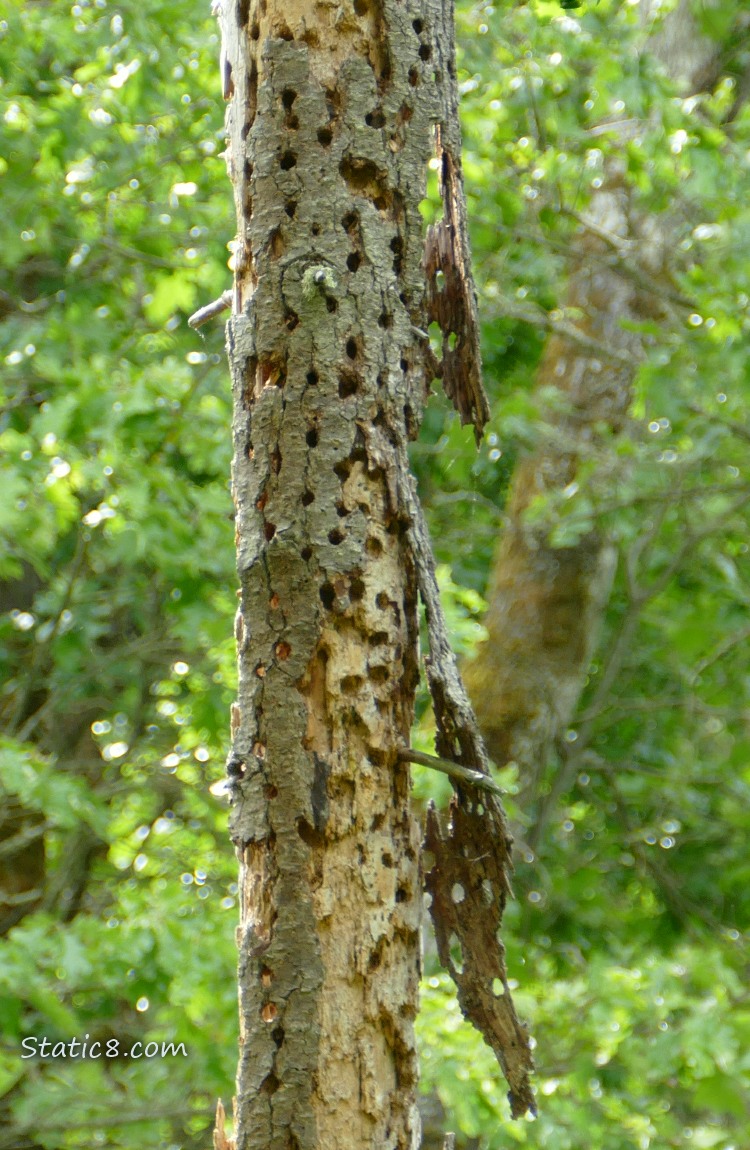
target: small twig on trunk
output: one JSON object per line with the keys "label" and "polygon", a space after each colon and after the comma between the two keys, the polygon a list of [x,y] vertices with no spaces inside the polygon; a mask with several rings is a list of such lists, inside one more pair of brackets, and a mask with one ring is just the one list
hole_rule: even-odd
{"label": "small twig on trunk", "polygon": [[188,324],[192,329],[196,330],[207,322],[231,307],[233,296],[232,290],[228,289],[217,299],[199,309],[188,318]]}
{"label": "small twig on trunk", "polygon": [[502,796],[503,791],[496,782],[480,771],[469,768],[447,759],[435,756],[406,747],[398,749],[398,756],[402,761],[418,764],[441,772],[462,782],[493,793]]}

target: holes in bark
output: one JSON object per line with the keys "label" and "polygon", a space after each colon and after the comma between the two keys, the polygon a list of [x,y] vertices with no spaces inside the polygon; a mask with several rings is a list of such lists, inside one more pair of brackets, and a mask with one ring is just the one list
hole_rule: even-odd
{"label": "holes in bark", "polygon": [[423,61],[427,61],[431,59],[432,53],[432,46],[426,43],[422,43],[418,51],[419,56]]}
{"label": "holes in bark", "polygon": [[365,116],[365,122],[370,128],[380,129],[386,124],[385,115],[379,107]]}
{"label": "holes in bark", "polygon": [[274,1003],[266,1003],[261,1010],[261,1018],[266,1023],[274,1022],[278,1014],[278,1009]]}
{"label": "holes in bark", "polygon": [[368,537],[365,544],[365,549],[368,554],[373,557],[381,556],[383,549],[382,543],[375,537]]}
{"label": "holes in bark", "polygon": [[272,1031],[271,1036],[277,1048],[281,1047],[284,1041],[285,1035],[284,1029],[282,1027],[278,1027]]}
{"label": "holes in bark", "polygon": [[311,849],[318,848],[322,842],[322,836],[309,822],[300,816],[296,821],[297,832],[301,840]]}
{"label": "holes in bark", "polygon": [[311,505],[314,501],[315,496],[312,491],[306,490],[301,497],[301,501],[302,505],[306,507]]}
{"label": "holes in bark", "polygon": [[257,510],[262,511],[266,504],[268,499],[268,495],[266,490],[264,490],[256,501],[255,505]]}
{"label": "holes in bark", "polygon": [[271,233],[269,239],[270,254],[273,261],[278,260],[283,254],[285,249],[285,245],[282,233],[280,228],[274,228]]}
{"label": "holes in bark", "polygon": [[340,682],[340,686],[342,693],[350,695],[357,693],[360,689],[363,683],[363,677],[356,675],[343,676]]}
{"label": "holes in bark", "polygon": [[353,337],[348,337],[345,350],[348,357],[353,360],[357,359],[359,351],[356,339]]}
{"label": "holes in bark", "polygon": [[[380,748],[372,746],[368,746],[367,751],[367,757],[370,762],[377,766],[385,766],[388,759],[386,752]],[[380,821],[378,822],[376,827],[373,822],[373,830],[381,826],[385,816],[378,816]]]}
{"label": "holes in bark", "polygon": [[311,233],[313,236],[317,236],[321,233],[321,228],[318,223],[314,223],[311,227]]}
{"label": "holes in bark", "polygon": [[401,358],[400,363],[400,367],[402,372],[406,373],[409,369],[410,365],[406,358]]}
{"label": "holes in bark", "polygon": [[342,219],[342,226],[347,233],[351,235],[357,230],[359,223],[359,214],[355,211],[350,211]]}
{"label": "holes in bark", "polygon": [[334,587],[330,583],[326,582],[320,587],[319,596],[324,607],[328,610],[332,609],[335,601],[336,595]]}
{"label": "holes in bark", "polygon": [[344,518],[348,516],[350,512],[343,503],[340,502],[336,504],[336,513],[340,518]]}
{"label": "holes in bark", "polygon": [[309,386],[316,386],[319,381],[319,376],[317,372],[313,368],[306,374],[306,381]]}
{"label": "holes in bark", "polygon": [[356,272],[360,266],[361,262],[361,255],[357,252],[351,252],[346,261],[347,267],[352,273]]}
{"label": "holes in bark", "polygon": [[333,133],[329,126],[318,128],[317,135],[318,142],[324,147],[329,147],[333,139]]}
{"label": "holes in bark", "polygon": [[[250,37],[253,41],[257,41],[260,36],[260,28],[258,24],[254,22],[250,30]],[[249,1],[247,7],[249,8]]]}
{"label": "holes in bark", "polygon": [[270,987],[273,980],[273,971],[269,967],[265,966],[261,970],[261,982],[264,987]]}
{"label": "holes in bark", "polygon": [[351,460],[345,459],[335,464],[333,469],[335,474],[342,484],[347,480],[351,472]]}
{"label": "holes in bark", "polygon": [[254,59],[251,59],[246,82],[246,95],[247,117],[241,133],[242,138],[246,139],[250,129],[254,121],[257,109],[258,74],[257,65]]}
{"label": "holes in bark", "polygon": [[312,547],[306,546],[301,549],[300,554],[303,561],[307,562],[311,559],[312,555]]}
{"label": "holes in bark", "polygon": [[278,448],[276,448],[271,452],[270,460],[271,470],[274,475],[278,475],[281,467],[281,454]]}
{"label": "holes in bark", "polygon": [[319,439],[317,429],[312,428],[307,431],[305,438],[307,446],[311,448],[317,447]]}
{"label": "holes in bark", "polygon": [[395,903],[401,903],[405,902],[408,896],[408,893],[406,889],[400,886],[395,893]]}
{"label": "holes in bark", "polygon": [[294,312],[290,312],[287,317],[285,323],[286,328],[290,332],[294,331],[299,324],[299,316]]}
{"label": "holes in bark", "polygon": [[389,641],[389,634],[385,631],[378,631],[372,633],[369,637],[369,642],[372,647],[386,645]]}
{"label": "holes in bark", "polygon": [[358,578],[354,578],[351,582],[349,595],[350,601],[355,602],[361,601],[364,596],[365,590],[365,585],[362,579]]}
{"label": "holes in bark", "polygon": [[287,171],[295,167],[297,163],[297,157],[295,153],[289,150],[288,150],[282,154],[280,161],[280,166],[282,170]]}
{"label": "holes in bark", "polygon": [[278,788],[273,785],[269,785],[265,788],[264,792],[266,799],[270,801],[274,799],[278,796]]}
{"label": "holes in bark", "polygon": [[258,365],[257,372],[257,381],[261,387],[274,386],[283,387],[286,381],[285,367],[276,360],[271,359],[263,362]]}
{"label": "holes in bark", "polygon": [[388,852],[383,852],[381,856],[381,862],[384,867],[389,869],[393,868],[394,864],[393,856]]}
{"label": "holes in bark", "polygon": [[348,155],[343,157],[339,166],[340,174],[352,191],[369,198],[380,211],[389,206],[392,198],[390,189],[388,185],[388,172],[378,168],[374,162],[366,158]]}
{"label": "holes in bark", "polygon": [[418,68],[416,66],[412,66],[409,70],[408,75],[408,82],[413,87],[417,87],[420,83],[420,77]]}
{"label": "holes in bark", "polygon": [[280,1081],[272,1071],[264,1078],[259,1089],[259,1093],[264,1095],[271,1096],[276,1093],[280,1085]]}
{"label": "holes in bark", "polygon": [[282,40],[289,42],[294,40],[294,35],[286,23],[282,22],[278,27],[274,29],[275,34]]}
{"label": "holes in bark", "polygon": [[280,600],[277,593],[273,593],[269,601],[269,605],[272,610],[278,609]]}
{"label": "holes in bark", "polygon": [[334,314],[337,310],[338,305],[335,299],[328,297],[326,300],[326,307],[328,312]]}
{"label": "holes in bark", "polygon": [[396,275],[400,275],[402,269],[403,259],[403,251],[404,247],[403,240],[400,236],[396,236],[391,240],[390,245],[391,250],[394,254],[393,265],[393,270]]}
{"label": "holes in bark", "polygon": [[369,678],[375,684],[387,682],[390,677],[390,672],[387,666],[382,665],[378,665],[369,668]]}
{"label": "holes in bark", "polygon": [[413,115],[413,108],[409,103],[404,102],[399,110],[397,114],[396,121],[398,128],[411,121]]}
{"label": "holes in bark", "polygon": [[[391,328],[393,324],[393,317],[391,313],[383,312],[378,319],[378,324],[382,329],[387,330]],[[379,385],[383,386],[379,377],[378,381]]]}
{"label": "holes in bark", "polygon": [[356,15],[361,17],[366,15],[369,10],[369,3],[365,0],[354,0],[354,10]]}
{"label": "holes in bark", "polygon": [[337,528],[336,528],[329,532],[328,537],[329,542],[333,545],[339,545],[344,541],[345,537],[344,533]]}
{"label": "holes in bark", "polygon": [[294,102],[297,98],[297,92],[291,88],[285,88],[282,93],[282,104],[285,110],[284,125],[287,130],[296,130],[299,126],[299,122],[298,118],[292,111]]}
{"label": "holes in bark", "polygon": [[412,26],[416,34],[419,35],[422,33],[424,27],[424,23],[422,19],[416,19],[412,22]]}
{"label": "holes in bark", "polygon": [[284,209],[286,214],[288,218],[293,219],[296,213],[297,205],[296,201],[290,200],[285,203]]}
{"label": "holes in bark", "polygon": [[291,654],[292,649],[289,643],[285,641],[281,641],[275,645],[275,653],[279,661],[286,661]]}
{"label": "holes in bark", "polygon": [[359,382],[356,376],[351,373],[345,372],[340,375],[338,389],[339,393],[339,397],[343,399],[348,398],[356,394],[359,388]]}
{"label": "holes in bark", "polygon": [[241,27],[245,27],[247,25],[249,18],[250,0],[239,0],[238,7],[238,20]]}
{"label": "holes in bark", "polygon": [[387,593],[381,591],[376,597],[376,606],[382,610],[386,610],[390,604],[390,600]]}
{"label": "holes in bark", "polygon": [[276,532],[276,525],[267,521],[264,525],[264,535],[267,542],[269,542],[274,536]]}

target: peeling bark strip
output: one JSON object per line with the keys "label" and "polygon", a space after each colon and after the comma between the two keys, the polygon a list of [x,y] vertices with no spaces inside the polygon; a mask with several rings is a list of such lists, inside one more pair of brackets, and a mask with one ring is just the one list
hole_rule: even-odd
{"label": "peeling bark strip", "polygon": [[494,800],[472,801],[453,797],[449,838],[444,839],[433,804],[428,810],[425,848],[434,854],[437,862],[426,877],[440,961],[456,983],[461,1011],[476,1026],[497,1057],[510,1087],[509,1098],[513,1118],[529,1113],[536,1114],[536,1106],[529,1079],[533,1064],[526,1030],[518,1019],[508,986],[503,946],[498,936],[498,928],[509,893],[510,843],[502,813],[493,808]]}
{"label": "peeling bark strip", "polygon": [[[457,149],[452,42],[438,0],[345,0],[340,5],[304,0],[220,0],[223,89],[229,105],[227,158],[238,215],[233,313],[226,330],[233,389],[233,473],[240,599],[237,621],[240,690],[232,712],[232,834],[240,859],[239,964],[241,1043],[235,1111],[237,1150],[410,1150],[419,1144],[413,1023],[418,996],[420,895],[417,837],[409,806],[409,776],[397,750],[408,743],[418,671],[417,595],[435,575],[406,457],[406,442],[416,434],[434,361],[425,345],[426,295],[420,203],[437,125],[450,184],[451,244],[468,276]],[[446,706],[436,706],[440,728],[464,740],[452,689],[445,689]],[[464,278],[464,313],[448,329],[469,341],[473,289]],[[431,682],[440,682],[442,650],[432,648]],[[480,408],[475,379],[462,412]],[[448,371],[456,397],[463,393],[458,364]],[[440,618],[439,603],[430,605],[431,636]],[[470,761],[486,770],[480,751]]]}

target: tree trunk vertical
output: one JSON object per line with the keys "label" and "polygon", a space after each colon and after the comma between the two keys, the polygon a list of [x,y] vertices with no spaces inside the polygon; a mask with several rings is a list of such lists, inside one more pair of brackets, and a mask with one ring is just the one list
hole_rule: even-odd
{"label": "tree trunk vertical", "polygon": [[425,390],[423,237],[419,207],[438,114],[430,19],[421,6],[387,0],[344,0],[342,4],[222,0],[222,80],[229,107],[227,155],[238,215],[233,312],[226,332],[234,395],[234,489],[240,586],[237,631],[240,679],[228,768],[233,790],[232,835],[240,858],[241,922],[238,932],[241,1031],[236,1106],[236,1142],[239,1150],[350,1150],[418,1146],[414,1034],[420,964],[418,842],[410,811],[408,769],[395,754],[408,740],[417,677],[417,585],[392,480],[396,447],[417,432]]}

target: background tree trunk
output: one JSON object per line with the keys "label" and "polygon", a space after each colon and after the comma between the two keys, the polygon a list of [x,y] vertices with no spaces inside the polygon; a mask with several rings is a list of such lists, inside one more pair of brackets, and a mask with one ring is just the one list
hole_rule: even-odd
{"label": "background tree trunk", "polygon": [[[548,410],[550,433],[540,447],[520,461],[509,494],[506,526],[496,554],[485,622],[489,635],[464,675],[491,755],[498,765],[513,761],[519,764],[521,789],[533,796],[551,749],[564,734],[582,691],[614,573],[615,552],[599,530],[587,530],[569,546],[551,538],[548,525],[531,523],[529,513],[534,502],[557,494],[574,482],[582,462],[606,458],[609,438],[626,428],[634,378],[643,354],[642,337],[633,326],[648,320],[666,320],[685,304],[671,285],[678,224],[671,215],[645,216],[635,206],[623,163],[610,161],[601,190],[594,192],[571,255],[569,285],[563,305],[577,315],[573,335],[555,334],[548,341],[536,381],[537,392],[553,388],[557,392],[554,408]],[[646,45],[687,94],[706,88],[714,75],[719,46],[701,31],[688,3],[683,2],[659,26]],[[649,126],[633,121],[602,129],[619,135],[623,143]],[[653,21],[653,6],[643,5],[643,22]]]}

